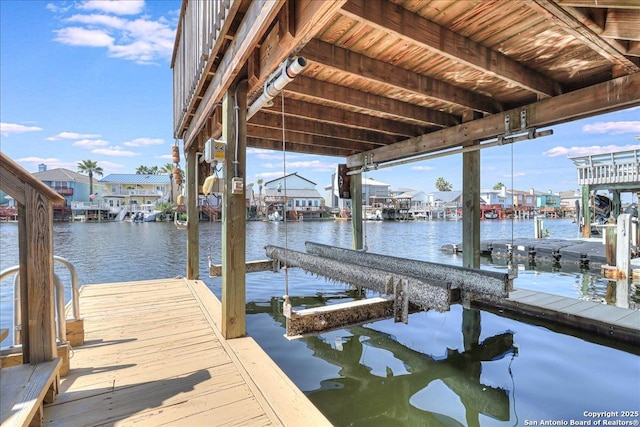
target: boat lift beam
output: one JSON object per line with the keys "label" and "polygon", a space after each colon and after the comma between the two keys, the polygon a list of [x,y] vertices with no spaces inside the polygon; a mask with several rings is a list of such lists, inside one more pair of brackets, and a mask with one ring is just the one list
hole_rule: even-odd
{"label": "boat lift beam", "polygon": [[424,310],[434,309],[440,311],[448,311],[452,302],[457,302],[459,299],[458,290],[453,288],[450,281],[433,278],[421,278],[395,272],[390,272],[377,268],[368,267],[324,257],[291,250],[275,246],[266,246],[265,250],[268,257],[279,262],[281,266],[301,268],[308,272],[326,277],[330,279],[384,294],[388,292],[394,283],[401,281],[404,285],[404,293],[410,303]]}
{"label": "boat lift beam", "polygon": [[310,242],[305,242],[306,253],[332,259],[344,263],[383,270],[389,274],[408,274],[413,277],[434,279],[443,282],[450,282],[453,288],[460,288],[463,300],[468,301],[473,299],[473,295],[478,295],[484,298],[507,298],[509,291],[513,290],[513,281],[507,273],[503,273],[409,259],[359,251]]}

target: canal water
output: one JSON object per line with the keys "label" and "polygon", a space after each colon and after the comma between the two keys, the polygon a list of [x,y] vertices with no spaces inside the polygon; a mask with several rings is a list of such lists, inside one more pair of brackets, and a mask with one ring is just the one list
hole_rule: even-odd
{"label": "canal water", "polygon": [[[261,272],[247,275],[247,331],[336,426],[477,426],[552,425],[571,425],[571,421],[591,421],[591,425],[606,425],[605,421],[627,421],[636,426],[640,407],[640,349],[556,327],[455,306],[445,313],[423,312],[412,314],[407,325],[385,320],[292,341],[284,338],[284,318],[281,305],[285,287],[284,273]],[[75,263],[82,284],[166,278],[184,275],[186,260],[186,232],[169,223],[57,223],[54,227],[54,253]],[[461,257],[439,251],[443,244],[462,242],[462,222],[415,221],[407,222],[365,222],[365,245],[370,252],[461,265]],[[615,283],[601,279],[597,271],[586,271],[574,266],[520,265],[515,287],[611,304],[640,305],[638,290],[632,285],[625,297],[616,299]],[[265,259],[264,245],[271,244],[303,251],[305,240],[351,248],[351,223],[324,221],[320,222],[248,222],[247,227],[247,260]],[[296,309],[360,299],[357,290],[292,268],[288,275],[289,294]],[[208,256],[215,263],[221,263],[221,223],[202,222],[200,276],[220,299],[220,278],[208,278]],[[484,221],[481,225],[481,238],[533,237],[533,221]],[[0,266],[2,270],[17,264],[17,224],[0,222]],[[12,316],[12,279],[0,283],[0,327],[10,327]],[[552,238],[579,238],[577,226],[569,220],[546,220],[544,226]],[[482,269],[507,270],[504,261],[483,259]],[[64,267],[55,266],[66,286],[70,282]],[[602,412],[618,413],[610,416],[592,415]]]}

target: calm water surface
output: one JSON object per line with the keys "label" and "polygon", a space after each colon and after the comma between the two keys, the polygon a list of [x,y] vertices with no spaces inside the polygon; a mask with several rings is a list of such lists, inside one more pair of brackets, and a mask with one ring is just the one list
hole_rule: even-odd
{"label": "calm water surface", "polygon": [[[410,315],[409,325],[381,321],[293,341],[283,338],[285,321],[281,307],[285,279],[282,273],[261,272],[247,275],[247,331],[335,425],[346,426],[493,426],[534,425],[530,422],[589,420],[584,412],[640,410],[640,349],[570,333],[547,325],[536,325],[477,310],[465,310],[456,305],[447,313],[423,312]],[[164,223],[59,223],[54,226],[54,252],[76,264],[82,284],[166,278],[184,275],[186,260],[186,232]],[[461,258],[439,251],[441,245],[461,242],[462,222],[365,222],[365,243],[370,252],[461,265]],[[270,243],[303,251],[305,240],[351,248],[351,223],[330,221],[293,223],[248,222],[247,260],[265,259],[264,246]],[[547,271],[533,270],[521,264],[515,287],[615,304],[615,284],[601,279],[598,274],[573,267],[547,267]],[[289,293],[296,308],[341,302],[362,297],[347,287],[291,268],[288,279]],[[220,298],[220,279],[209,279],[207,257],[220,264],[221,254],[221,223],[201,223],[201,277]],[[486,221],[481,224],[482,238],[532,237],[532,221]],[[17,264],[17,224],[0,223],[0,270]],[[11,279],[0,283],[0,327],[10,327],[12,315]],[[567,220],[549,220],[544,223],[553,238],[579,238],[576,225]],[[631,287],[626,303],[634,307],[640,300],[635,287]],[[506,266],[490,264],[484,259],[482,269],[506,270]],[[70,281],[63,267],[55,269],[67,285]],[[638,420],[618,417],[609,420]]]}

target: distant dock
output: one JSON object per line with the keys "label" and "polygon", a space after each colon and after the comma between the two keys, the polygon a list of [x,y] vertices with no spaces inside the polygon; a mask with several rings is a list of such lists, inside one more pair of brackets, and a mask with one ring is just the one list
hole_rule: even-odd
{"label": "distant dock", "polygon": [[[587,268],[598,268],[607,264],[604,244],[600,241],[549,239],[518,238],[513,240],[505,239],[485,240],[480,243],[481,256],[507,258],[511,256],[516,260],[527,260],[531,262],[543,262],[563,264],[572,264]],[[442,245],[441,250],[450,253],[462,253],[463,243]]]}

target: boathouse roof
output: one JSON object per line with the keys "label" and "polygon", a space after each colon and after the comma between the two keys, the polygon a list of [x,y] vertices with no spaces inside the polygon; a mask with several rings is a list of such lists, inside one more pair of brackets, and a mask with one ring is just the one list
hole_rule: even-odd
{"label": "boathouse roof", "polygon": [[404,0],[266,1],[235,0],[213,2],[218,8],[215,14],[197,2],[183,1],[172,61],[174,80],[174,136],[184,141],[185,147],[202,151],[206,138],[221,136],[222,98],[237,78],[247,78],[249,109],[263,93],[264,86],[292,56],[302,57],[307,66],[269,103],[249,118],[247,126],[247,146],[278,150],[283,147],[282,114],[285,118],[287,151],[344,157],[350,170],[368,165],[380,166],[398,160],[460,147],[473,141],[502,143],[515,134],[532,139],[534,130],[569,121],[640,105],[640,7],[635,0],[536,0],[509,1],[489,0]]}
{"label": "boathouse roof", "polygon": [[166,185],[170,184],[170,176],[161,174],[110,174],[98,181],[101,183],[126,184],[161,184]]}

